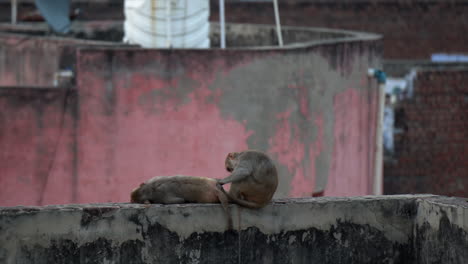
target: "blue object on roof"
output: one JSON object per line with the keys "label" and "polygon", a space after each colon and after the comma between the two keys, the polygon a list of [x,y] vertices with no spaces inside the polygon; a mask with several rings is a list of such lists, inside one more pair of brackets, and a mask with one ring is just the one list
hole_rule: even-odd
{"label": "blue object on roof", "polygon": [[431,57],[431,61],[434,62],[468,62],[468,55],[462,54],[445,54],[439,53],[441,54],[432,54]]}
{"label": "blue object on roof", "polygon": [[380,70],[375,70],[374,75],[374,76],[377,80],[379,84],[387,83],[386,82],[386,75],[384,71]]}
{"label": "blue object on roof", "polygon": [[46,21],[52,28],[55,32],[62,33],[67,33],[70,28],[71,22],[69,18],[70,0],[35,0],[36,7],[37,7]]}

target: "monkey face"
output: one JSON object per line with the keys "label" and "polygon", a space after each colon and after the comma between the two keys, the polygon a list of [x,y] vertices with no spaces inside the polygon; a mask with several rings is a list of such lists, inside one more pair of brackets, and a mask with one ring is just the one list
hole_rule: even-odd
{"label": "monkey face", "polygon": [[139,188],[134,188],[136,189],[132,190],[130,200],[131,203],[138,203],[139,199],[140,201],[138,191]]}
{"label": "monkey face", "polygon": [[228,154],[225,160],[225,165],[226,169],[228,172],[232,172],[237,165],[238,165],[239,159],[238,160],[239,153],[235,152],[232,152]]}
{"label": "monkey face", "polygon": [[148,190],[139,188],[138,188],[131,192],[131,203],[139,203],[148,204],[153,203],[153,202],[148,195]]}
{"label": "monkey face", "polygon": [[141,195],[141,190],[145,184],[146,183],[141,183],[140,186],[132,190],[130,197],[131,198],[130,201],[132,203],[140,203],[142,199]]}

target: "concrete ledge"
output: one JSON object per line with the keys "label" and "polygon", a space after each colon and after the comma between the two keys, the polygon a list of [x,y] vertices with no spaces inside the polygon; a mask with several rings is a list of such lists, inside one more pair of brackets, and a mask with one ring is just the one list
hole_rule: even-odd
{"label": "concrete ledge", "polygon": [[277,200],[261,210],[251,210],[231,205],[235,230],[227,230],[225,216],[220,205],[210,204],[155,205],[148,206],[133,204],[91,204],[36,207],[0,207],[0,263],[468,263],[468,202],[464,199],[451,198],[428,195],[401,195],[396,196],[375,196],[344,198],[310,198]]}
{"label": "concrete ledge", "polygon": [[[275,25],[248,24],[240,23],[226,23],[226,40],[228,49],[249,49],[258,50],[287,49],[294,49],[320,45],[346,42],[365,41],[374,41],[382,39],[381,35],[371,33],[347,30],[325,28],[309,27],[283,26],[282,31],[284,46],[279,48]],[[18,24],[0,23],[0,37],[5,38],[12,34],[28,38],[64,41],[68,40],[78,45],[109,46],[133,46],[122,43],[123,35],[123,21],[74,21],[71,26],[70,33],[61,37],[52,35],[49,27],[46,23],[32,22],[25,22]],[[220,45],[220,33],[219,24],[215,22],[210,22],[210,33],[211,49],[217,49]]]}

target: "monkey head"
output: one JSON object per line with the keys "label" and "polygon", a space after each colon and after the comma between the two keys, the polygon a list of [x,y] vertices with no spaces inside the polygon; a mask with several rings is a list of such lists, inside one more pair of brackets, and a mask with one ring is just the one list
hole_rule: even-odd
{"label": "monkey head", "polygon": [[238,165],[239,161],[239,159],[238,158],[241,153],[239,152],[232,152],[228,154],[225,160],[225,165],[226,169],[228,172],[232,172],[237,165]]}
{"label": "monkey head", "polygon": [[130,200],[131,203],[142,203],[149,204],[150,202],[150,201],[149,197],[146,197],[145,193],[145,183],[142,183],[139,187],[132,190]]}
{"label": "monkey head", "polygon": [[[130,197],[131,198],[130,201],[132,203],[139,203],[137,202],[141,200],[140,199],[139,188],[136,188],[132,190]],[[141,185],[140,186],[141,188]]]}

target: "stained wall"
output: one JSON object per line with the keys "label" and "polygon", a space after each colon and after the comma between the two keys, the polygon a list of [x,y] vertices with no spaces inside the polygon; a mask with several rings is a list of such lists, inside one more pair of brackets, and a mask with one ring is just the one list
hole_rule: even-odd
{"label": "stained wall", "polygon": [[[375,134],[377,99],[377,85],[365,75],[369,67],[379,67],[381,51],[379,38],[375,35],[348,33],[344,37],[326,41],[292,42],[283,49],[270,46],[234,48],[226,50],[149,50],[127,47],[84,47],[77,44],[71,62],[76,75],[74,87],[38,90],[19,88],[9,88],[15,95],[2,94],[2,136],[0,140],[2,155],[8,158],[0,160],[0,185],[1,205],[27,205],[128,201],[129,191],[148,178],[159,175],[182,174],[220,178],[228,175],[223,166],[227,152],[249,149],[265,150],[275,161],[280,174],[280,183],[276,197],[297,197],[317,195],[355,195],[372,193],[375,152]],[[27,91],[40,98],[50,96],[49,100],[37,100],[36,105],[18,102]],[[63,97],[72,92],[72,97]]]}

